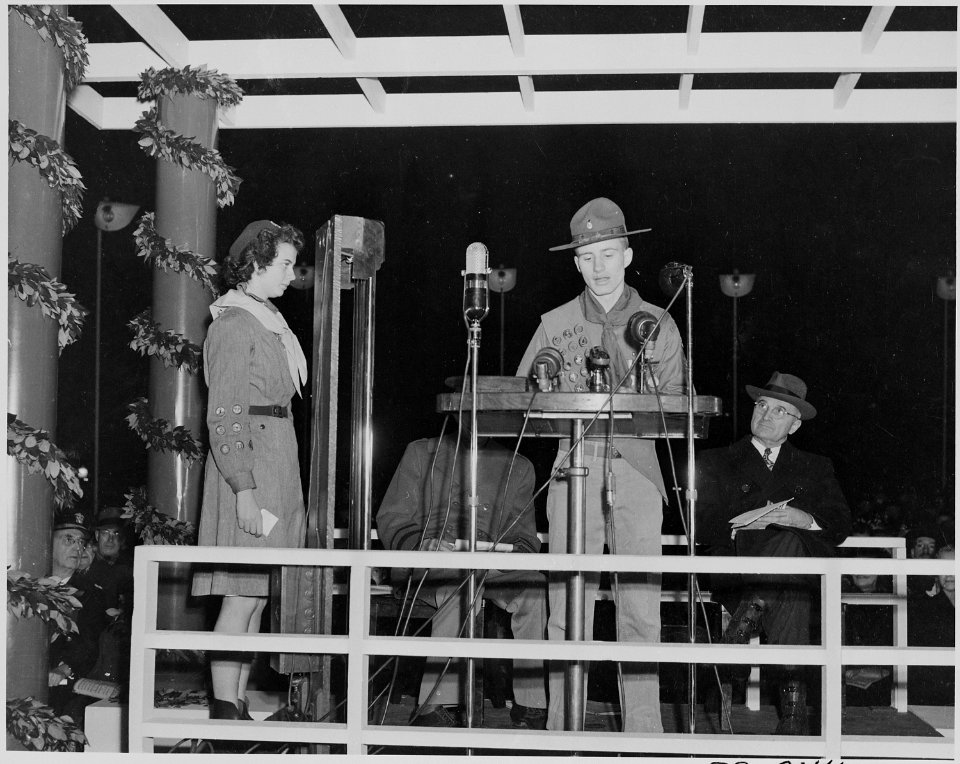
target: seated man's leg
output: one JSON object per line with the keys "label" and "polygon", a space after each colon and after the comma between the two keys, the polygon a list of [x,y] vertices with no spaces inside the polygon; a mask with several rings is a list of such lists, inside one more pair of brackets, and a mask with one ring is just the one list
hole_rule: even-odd
{"label": "seated man's leg", "polygon": [[[464,666],[464,661],[453,660],[447,667],[447,658],[430,656],[426,660],[417,705],[421,707],[446,706],[458,706],[462,704],[461,691],[461,676]],[[466,587],[457,590],[459,580],[432,587],[430,592],[421,592],[421,598],[438,608],[431,623],[431,637],[447,639],[456,638],[460,635],[464,610],[463,600]],[[425,709],[428,714],[432,709]]]}
{"label": "seated man's leg", "polygon": [[[544,640],[547,616],[546,597],[546,581],[543,575],[534,571],[518,571],[506,572],[492,571],[486,581],[484,597],[511,614],[511,629],[515,640]],[[513,663],[513,691],[515,703],[526,709],[546,709],[546,700],[544,662],[540,660],[516,659]],[[536,727],[541,723],[539,719],[533,722]],[[514,720],[522,723],[522,718]]]}
{"label": "seated man's leg", "polygon": [[[614,461],[617,490],[617,503],[612,514],[612,524],[607,531],[609,546],[619,554],[655,555],[661,554],[662,496],[652,483],[623,460]],[[619,640],[626,642],[659,642],[660,624],[660,573],[635,573],[618,575],[613,582]],[[623,681],[622,716],[624,732],[662,732],[659,692],[658,663],[624,662],[621,667]]]}

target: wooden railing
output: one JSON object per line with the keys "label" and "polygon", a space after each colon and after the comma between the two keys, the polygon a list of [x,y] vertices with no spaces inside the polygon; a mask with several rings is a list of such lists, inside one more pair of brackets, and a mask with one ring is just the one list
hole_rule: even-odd
{"label": "wooden railing", "polygon": [[[953,561],[816,558],[709,558],[625,556],[510,555],[510,569],[560,571],[575,569],[587,571],[732,572],[773,574],[798,573],[821,574],[822,644],[796,647],[588,642],[581,643],[482,639],[473,640],[375,636],[370,634],[371,568],[380,567],[502,568],[503,554],[440,552],[402,552],[304,549],[244,550],[244,565],[331,567],[349,571],[348,635],[276,634],[237,634],[159,630],[157,626],[157,593],[162,562],[237,564],[237,549],[208,547],[139,546],[135,555],[135,602],[132,639],[129,726],[131,750],[153,751],[153,740],[193,738],[312,743],[343,746],[348,754],[364,754],[370,746],[414,746],[547,751],[612,751],[727,756],[785,756],[810,758],[893,757],[953,759],[953,739],[848,736],[841,733],[843,665],[955,665],[953,648],[849,647],[841,645],[841,574],[850,573],[889,575],[936,575],[953,571]],[[608,660],[693,663],[724,663],[813,665],[822,667],[821,735],[784,740],[767,735],[660,734],[648,735],[477,729],[434,729],[371,725],[368,721],[370,660],[377,656],[443,656],[489,658],[585,659],[592,651]],[[186,719],[174,709],[154,708],[156,656],[162,649],[330,654],[347,657],[347,703],[343,721],[318,723],[221,721]]]}

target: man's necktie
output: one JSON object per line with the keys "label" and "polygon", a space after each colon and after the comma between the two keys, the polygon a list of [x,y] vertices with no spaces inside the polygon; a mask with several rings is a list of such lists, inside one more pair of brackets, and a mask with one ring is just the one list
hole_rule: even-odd
{"label": "man's necktie", "polygon": [[762,457],[768,470],[772,470],[774,467],[774,463],[770,457],[772,450],[769,448],[765,448]]}

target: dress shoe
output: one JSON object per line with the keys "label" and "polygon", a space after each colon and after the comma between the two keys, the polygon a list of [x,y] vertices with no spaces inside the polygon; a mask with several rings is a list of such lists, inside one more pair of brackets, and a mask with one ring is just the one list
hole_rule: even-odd
{"label": "dress shoe", "polygon": [[761,600],[745,599],[740,602],[723,636],[722,643],[727,644],[748,644],[753,637],[759,633],[760,622],[764,604]]}
{"label": "dress shoe", "polygon": [[546,729],[546,722],[547,714],[545,708],[539,708],[527,707],[515,702],[514,702],[510,712],[511,724],[512,728],[542,730]]}
{"label": "dress shoe", "polygon": [[779,690],[781,718],[776,730],[776,735],[809,735],[806,704],[806,686],[801,680],[791,679],[781,685]]}
{"label": "dress shoe", "polygon": [[432,727],[455,727],[459,726],[455,714],[451,710],[444,706],[440,705],[432,705],[422,707],[419,714],[412,718],[411,725],[415,726]]}
{"label": "dress shoe", "polygon": [[238,720],[242,719],[240,712],[236,705],[230,701],[226,701],[214,698],[210,706],[210,719],[223,720]]}
{"label": "dress shoe", "polygon": [[253,720],[249,713],[249,699],[245,697],[242,699],[238,699],[237,704],[239,715],[239,719],[247,721],[251,721]]}

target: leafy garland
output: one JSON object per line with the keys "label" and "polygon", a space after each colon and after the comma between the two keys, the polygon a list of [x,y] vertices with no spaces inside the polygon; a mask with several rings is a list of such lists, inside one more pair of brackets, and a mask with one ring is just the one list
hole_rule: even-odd
{"label": "leafy garland", "polygon": [[88,40],[82,32],[82,25],[70,16],[65,16],[59,11],[49,5],[11,5],[11,10],[16,11],[27,25],[35,29],[41,38],[45,40],[52,39],[60,49],[64,57],[65,81],[65,90],[70,93],[83,79],[89,59],[86,47]]}
{"label": "leafy garland", "polygon": [[126,324],[134,333],[134,338],[128,345],[142,356],[155,356],[167,367],[175,366],[192,374],[198,374],[202,351],[200,346],[191,342],[181,335],[171,330],[163,331],[158,323],[153,322],[151,309],[147,308]]}
{"label": "leafy garland", "polygon": [[7,611],[17,619],[26,619],[36,616],[56,627],[51,639],[52,642],[62,635],[67,637],[78,632],[75,615],[77,609],[82,608],[82,604],[75,596],[77,589],[54,578],[37,579],[25,572],[7,569],[7,590],[8,594]]}
{"label": "leafy garland", "polygon": [[66,291],[65,285],[56,280],[41,266],[29,263],[21,263],[8,252],[8,288],[29,306],[39,305],[44,316],[56,319],[59,325],[58,342],[60,350],[79,339],[84,321],[89,311],[77,302],[73,294]]}
{"label": "leafy garland", "polygon": [[156,690],[154,697],[154,708],[181,708],[188,705],[200,705],[205,706],[210,704],[206,691],[190,690],[179,691],[179,690],[170,689],[168,690]]}
{"label": "leafy garland", "polygon": [[137,255],[160,270],[167,271],[181,272],[202,283],[212,294],[217,295],[218,291],[213,281],[219,272],[216,263],[211,259],[176,246],[170,240],[163,237],[156,231],[155,213],[144,213],[134,233],[137,249]]}
{"label": "leafy garland", "polygon": [[70,508],[83,493],[76,470],[68,461],[65,453],[52,442],[47,431],[33,428],[18,419],[12,414],[8,414],[7,445],[7,453],[14,457],[32,473],[42,473],[54,488],[54,501],[59,508]]}
{"label": "leafy garland", "polygon": [[216,187],[217,203],[221,207],[232,205],[242,179],[234,174],[234,169],[225,163],[217,149],[206,149],[192,138],[187,138],[163,126],[159,121],[157,110],[155,106],[142,114],[135,124],[134,130],[144,136],[137,142],[150,157],[158,157],[188,169],[197,169],[212,179]]}
{"label": "leafy garland", "polygon": [[61,196],[62,235],[66,235],[74,227],[81,217],[83,193],[86,189],[80,172],[74,160],[65,152],[57,141],[26,127],[15,118],[8,122],[9,134],[9,155],[12,160],[26,162],[36,167],[49,186],[58,190]]}
{"label": "leafy garland", "polygon": [[70,716],[57,716],[53,709],[32,697],[8,700],[6,708],[6,731],[18,740],[27,750],[73,752],[82,752],[89,741],[83,731]]}
{"label": "leafy garland", "polygon": [[129,427],[137,433],[147,446],[162,452],[170,450],[180,454],[189,467],[202,457],[204,450],[202,446],[183,425],[177,425],[171,429],[167,420],[160,418],[154,419],[150,413],[148,401],[145,397],[141,397],[126,406],[131,413],[126,416]]}
{"label": "leafy garland", "polygon": [[133,521],[134,531],[145,544],[160,545],[196,545],[196,527],[188,521],[178,520],[157,510],[147,502],[145,487],[129,489],[124,495],[126,500],[122,517]]}
{"label": "leafy garland", "polygon": [[139,100],[144,101],[154,100],[171,91],[186,95],[193,94],[202,99],[215,98],[220,106],[227,107],[234,106],[240,103],[243,97],[243,91],[231,78],[214,70],[210,70],[205,67],[193,67],[187,66],[180,70],[173,68],[165,68],[158,71],[150,67],[142,73],[138,93]]}

